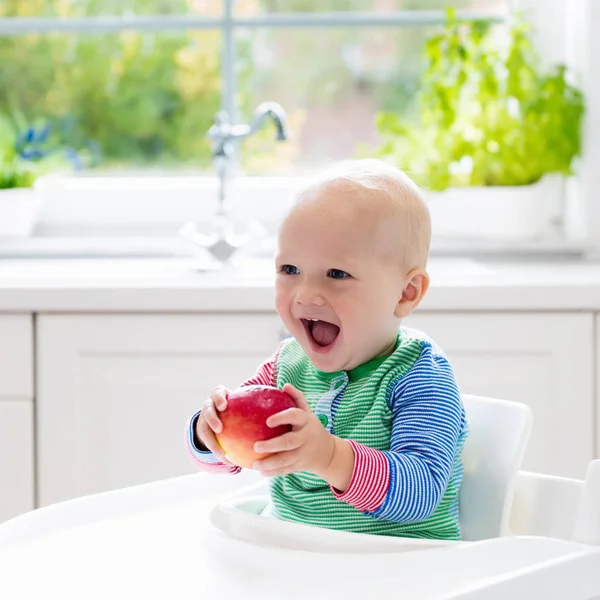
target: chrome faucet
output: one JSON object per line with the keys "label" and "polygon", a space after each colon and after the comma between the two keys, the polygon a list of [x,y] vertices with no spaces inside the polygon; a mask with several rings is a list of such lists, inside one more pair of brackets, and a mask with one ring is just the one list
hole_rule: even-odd
{"label": "chrome faucet", "polygon": [[229,122],[229,115],[224,111],[218,112],[215,116],[215,121],[208,132],[208,137],[213,140],[213,156],[229,156],[231,151],[231,142],[238,139],[242,139],[250,136],[260,129],[267,118],[272,118],[277,130],[276,141],[284,141],[288,139],[288,125],[286,112],[280,104],[273,102],[264,102],[258,106],[255,110],[253,118],[250,124],[245,124],[231,125]]}
{"label": "chrome faucet", "polygon": [[275,102],[263,102],[255,110],[251,123],[232,125],[229,121],[229,115],[223,111],[216,113],[214,123],[208,131],[208,136],[212,141],[211,149],[213,158],[213,164],[219,178],[219,212],[223,213],[226,196],[226,190],[227,180],[234,156],[234,143],[251,136],[259,130],[269,118],[274,122],[276,129],[276,141],[286,141],[289,137],[289,132],[287,114],[281,105]]}
{"label": "chrome faucet", "polygon": [[261,129],[267,119],[271,119],[274,123],[276,128],[276,141],[284,141],[289,139],[288,119],[285,111],[281,105],[275,102],[265,102],[256,107],[251,123],[232,125],[228,114],[224,111],[218,112],[215,116],[214,122],[207,133],[212,142],[211,147],[213,163],[218,179],[218,206],[214,221],[214,231],[211,235],[197,233],[194,223],[189,223],[180,230],[181,235],[194,245],[199,245],[208,250],[221,263],[226,262],[238,248],[244,244],[247,236],[236,234],[232,221],[228,217],[226,208],[227,188],[229,177],[235,157],[234,146],[235,142],[248,138]]}

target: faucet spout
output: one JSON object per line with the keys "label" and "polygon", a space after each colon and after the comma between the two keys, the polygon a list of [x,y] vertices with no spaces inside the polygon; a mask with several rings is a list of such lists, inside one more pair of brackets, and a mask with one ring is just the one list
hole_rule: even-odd
{"label": "faucet spout", "polygon": [[256,108],[250,124],[240,124],[232,125],[229,121],[229,115],[223,111],[216,113],[214,123],[208,131],[208,136],[212,141],[212,152],[214,157],[230,158],[233,150],[232,145],[234,141],[245,139],[256,133],[264,124],[267,119],[271,119],[276,126],[276,141],[284,141],[289,139],[289,130],[287,114],[282,106],[275,102],[264,102]]}
{"label": "faucet spout", "polygon": [[281,105],[275,102],[264,102],[258,106],[255,110],[253,119],[250,125],[250,135],[261,128],[266,119],[270,118],[274,122],[276,129],[276,141],[284,141],[289,139],[289,129],[287,115],[285,111]]}

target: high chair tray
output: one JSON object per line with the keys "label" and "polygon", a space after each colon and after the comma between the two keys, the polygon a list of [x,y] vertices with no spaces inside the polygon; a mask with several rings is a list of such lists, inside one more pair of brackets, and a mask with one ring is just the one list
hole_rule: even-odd
{"label": "high chair tray", "polygon": [[[265,497],[256,502],[257,488],[246,490],[236,498],[217,493],[214,488],[234,480],[195,476],[189,476],[86,497],[43,508],[0,525],[0,598],[14,600],[41,598],[68,600],[156,598],[178,599],[187,597],[256,600],[326,600],[339,596],[354,600],[369,598],[403,600],[528,600],[532,598],[582,600],[600,596],[600,554],[597,549],[577,543],[538,537],[507,537],[465,544],[457,543],[408,551],[403,545],[413,546],[414,540],[389,540],[294,525],[260,516]],[[263,537],[258,541],[234,537],[246,520],[268,526],[271,538]],[[304,549],[287,548],[276,535],[291,536],[289,525],[294,528],[294,543],[305,543]]]}
{"label": "high chair tray", "polygon": [[353,533],[322,528],[280,520],[264,513],[269,510],[269,495],[257,493],[265,490],[262,485],[242,495],[236,495],[218,503],[210,512],[211,523],[229,537],[256,545],[275,548],[283,548],[313,552],[360,553],[394,553],[452,546],[460,542],[451,541],[403,538]]}

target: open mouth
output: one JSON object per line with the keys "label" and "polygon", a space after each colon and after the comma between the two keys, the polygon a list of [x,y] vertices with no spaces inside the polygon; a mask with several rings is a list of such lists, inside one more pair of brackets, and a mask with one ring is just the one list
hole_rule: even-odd
{"label": "open mouth", "polygon": [[340,327],[332,323],[317,319],[301,319],[302,324],[306,332],[310,344],[313,351],[320,353],[326,353],[332,348],[340,333]]}

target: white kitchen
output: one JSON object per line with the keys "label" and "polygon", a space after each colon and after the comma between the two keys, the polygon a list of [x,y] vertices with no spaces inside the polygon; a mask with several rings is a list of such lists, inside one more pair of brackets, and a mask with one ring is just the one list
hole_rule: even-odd
{"label": "white kitchen", "polygon": [[[186,423],[218,385],[236,388],[290,335],[277,314],[274,295],[277,230],[299,187],[315,171],[337,161],[373,155],[406,171],[420,186],[431,215],[430,287],[419,309],[402,324],[423,331],[443,349],[453,367],[461,393],[527,406],[532,429],[513,472],[537,474],[565,490],[565,504],[553,509],[549,529],[524,532],[562,545],[539,547],[541,562],[578,550],[582,561],[535,569],[529,548],[518,568],[531,568],[531,578],[492,580],[475,571],[464,581],[408,595],[412,598],[591,597],[600,593],[600,582],[590,575],[599,566],[600,522],[600,386],[600,130],[600,4],[593,0],[378,0],[343,2],[236,0],[177,1],[141,0],[24,3],[0,1],[0,55],[15,56],[0,85],[0,574],[0,592],[11,598],[31,598],[43,588],[49,598],[76,598],[101,560],[102,593],[176,595],[193,591],[191,579],[167,587],[164,573],[139,584],[143,566],[115,567],[107,556],[139,552],[130,537],[156,499],[165,546],[184,536],[182,516],[167,535],[169,503],[181,492],[188,520],[194,493],[213,501],[258,479],[250,472],[238,479],[198,473],[185,446]],[[268,574],[234,577],[223,595],[271,598]],[[78,564],[80,576],[68,581],[55,570],[89,542],[94,562]],[[350,576],[353,592],[391,597],[391,579],[358,583]],[[55,547],[57,557],[36,581],[22,583],[26,565],[43,563]],[[522,500],[537,491],[514,480],[509,492]],[[139,553],[157,568],[167,552],[159,543],[153,554]],[[441,564],[460,566],[463,559],[431,554]],[[585,544],[575,533],[586,505]],[[407,570],[421,568],[415,553],[407,552]],[[92,513],[106,498],[116,512]],[[322,597],[300,585],[297,597]],[[226,553],[223,533],[213,547]],[[266,554],[270,537],[253,549]],[[325,578],[312,582],[325,594]],[[78,516],[69,530],[70,510]]]}

